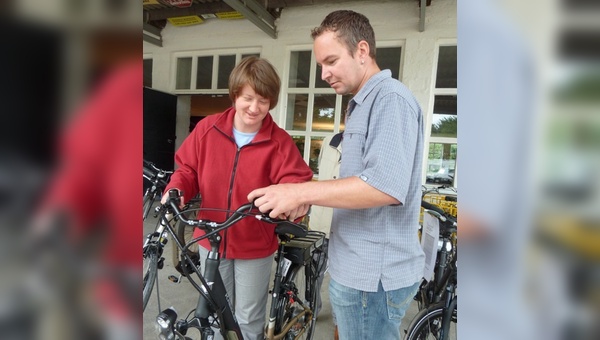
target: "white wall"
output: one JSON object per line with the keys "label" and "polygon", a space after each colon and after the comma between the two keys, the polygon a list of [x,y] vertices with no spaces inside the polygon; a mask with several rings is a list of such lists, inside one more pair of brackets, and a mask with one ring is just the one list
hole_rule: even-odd
{"label": "white wall", "polygon": [[[261,56],[267,58],[276,68],[283,80],[288,47],[300,45],[312,46],[311,29],[317,26],[330,11],[341,9],[350,9],[361,13],[368,17],[374,29],[377,42],[404,40],[403,55],[403,63],[401,67],[401,80],[413,91],[425,114],[427,127],[433,104],[433,84],[438,42],[456,42],[456,27],[457,23],[456,0],[434,0],[426,10],[425,32],[418,32],[420,12],[417,1],[381,1],[373,0],[290,8],[282,10],[281,16],[276,22],[278,38],[273,39],[246,19],[232,21],[215,19],[207,20],[199,25],[184,27],[175,27],[169,24],[162,30],[163,48],[144,42],[144,57],[153,57],[153,87],[159,90],[172,93],[174,86],[171,79],[173,52],[196,51],[238,48],[258,47],[262,49]],[[276,121],[281,124],[285,114],[281,104],[271,111]],[[282,92],[279,103],[284,102],[283,98],[286,94]],[[189,122],[177,122],[187,127]],[[182,117],[178,111],[178,118]]]}

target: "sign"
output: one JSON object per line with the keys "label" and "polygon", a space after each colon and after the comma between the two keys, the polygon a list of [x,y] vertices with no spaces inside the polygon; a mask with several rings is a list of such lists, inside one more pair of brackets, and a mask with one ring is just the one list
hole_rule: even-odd
{"label": "sign", "polygon": [[435,217],[428,213],[423,213],[423,226],[421,238],[421,245],[425,254],[425,265],[423,273],[423,278],[428,281],[432,280],[437,254],[437,247],[439,236],[439,220]]}
{"label": "sign", "polygon": [[220,12],[216,13],[216,16],[220,19],[241,19],[245,17],[239,12],[235,11],[230,11],[232,12]]}
{"label": "sign", "polygon": [[166,2],[173,6],[177,7],[182,8],[190,7],[192,4],[192,0],[166,0]]}
{"label": "sign", "polygon": [[185,16],[168,18],[167,20],[174,26],[186,26],[198,24],[202,23],[204,21],[198,16],[195,15],[191,16]]}
{"label": "sign", "polygon": [[149,5],[156,5],[161,4],[157,1],[159,0],[143,0],[143,4],[144,6]]}

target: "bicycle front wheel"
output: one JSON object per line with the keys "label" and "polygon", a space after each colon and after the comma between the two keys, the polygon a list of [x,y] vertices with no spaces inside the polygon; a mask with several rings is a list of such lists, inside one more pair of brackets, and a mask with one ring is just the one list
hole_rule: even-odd
{"label": "bicycle front wheel", "polygon": [[427,340],[431,339],[440,340],[453,340],[457,339],[457,330],[456,326],[457,320],[457,311],[456,307],[453,309],[448,334],[442,338],[442,320],[444,312],[445,303],[441,302],[433,305],[426,309],[420,311],[411,322],[406,333],[405,340]]}
{"label": "bicycle front wheel", "polygon": [[155,194],[149,192],[144,196],[143,201],[143,220],[147,220],[146,219],[154,203],[155,199]]}
{"label": "bicycle front wheel", "polygon": [[[317,277],[312,274],[312,266],[308,265],[298,269],[284,284],[287,293],[280,295],[277,308],[276,335],[285,332],[283,339],[288,340],[296,339],[309,340],[313,339],[314,335],[316,320],[317,288]],[[302,306],[303,303],[312,313],[306,313],[304,316],[294,320],[304,309]],[[296,298],[289,294],[295,292]],[[300,305],[299,301],[303,302]]]}
{"label": "bicycle front wheel", "polygon": [[158,267],[158,256],[157,249],[151,246],[144,252],[143,265],[143,310],[145,310],[152,292],[154,284],[156,280]]}

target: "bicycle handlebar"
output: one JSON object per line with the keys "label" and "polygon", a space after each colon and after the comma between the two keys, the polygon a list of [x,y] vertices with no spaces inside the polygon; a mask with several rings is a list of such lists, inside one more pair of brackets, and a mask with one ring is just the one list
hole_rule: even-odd
{"label": "bicycle handlebar", "polygon": [[152,182],[156,181],[159,187],[163,189],[166,187],[170,175],[173,174],[173,171],[164,170],[159,168],[151,162],[143,159],[143,177]]}
{"label": "bicycle handlebar", "polygon": [[425,209],[434,211],[441,215],[443,217],[445,217],[446,213],[440,208],[430,203],[423,200],[421,202],[421,206]]}
{"label": "bicycle handlebar", "polygon": [[145,177],[150,180],[151,178],[155,176],[155,173],[150,170],[150,169],[145,166],[143,168],[143,174],[148,177]]}
{"label": "bicycle handlebar", "polygon": [[439,207],[423,200],[421,202],[421,206],[425,209],[430,211],[430,213],[433,212],[432,214],[442,222],[449,224],[449,226],[455,227],[457,225],[457,221],[454,217],[447,213]]}
{"label": "bicycle handlebar", "polygon": [[184,223],[190,226],[200,227],[202,229],[210,228],[210,231],[206,230],[206,234],[201,239],[214,234],[231,226],[246,217],[253,216],[258,220],[277,225],[276,233],[281,234],[291,234],[297,237],[305,237],[308,231],[305,226],[283,219],[272,218],[261,212],[252,212],[253,209],[256,208],[253,202],[244,204],[238,208],[224,221],[220,223],[208,220],[201,220],[187,219],[182,213],[179,207],[180,203],[180,197],[177,189],[170,189],[168,193],[169,197],[166,202],[162,207],[169,207],[177,217]]}

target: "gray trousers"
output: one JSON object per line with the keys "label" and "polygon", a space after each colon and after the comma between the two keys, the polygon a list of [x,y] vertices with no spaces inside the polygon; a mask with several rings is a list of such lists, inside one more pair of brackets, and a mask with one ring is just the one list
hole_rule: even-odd
{"label": "gray trousers", "polygon": [[[247,260],[233,259],[221,259],[219,270],[231,302],[233,311],[240,326],[243,336],[245,340],[264,339],[264,331],[265,325],[269,286],[273,261],[273,255],[264,258]],[[199,246],[200,257],[204,261],[209,251]],[[218,330],[215,330],[215,339],[222,339]]]}

